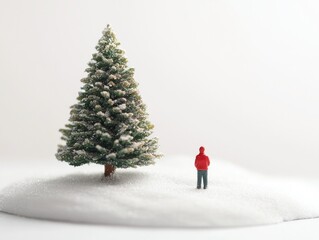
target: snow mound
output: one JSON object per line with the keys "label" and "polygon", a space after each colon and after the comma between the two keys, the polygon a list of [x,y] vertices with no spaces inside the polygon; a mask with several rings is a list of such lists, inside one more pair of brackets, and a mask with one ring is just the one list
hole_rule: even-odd
{"label": "snow mound", "polygon": [[159,160],[156,165],[142,168],[122,170],[118,169],[112,178],[101,180],[103,167],[99,166],[100,172],[96,171],[77,172],[72,174],[40,179],[29,179],[12,185],[0,191],[0,211],[27,217],[84,223],[152,227],[229,227],[277,223],[298,219],[319,217],[319,193],[317,187],[301,181],[284,179],[276,179],[252,173],[226,162],[217,160],[213,161],[209,170],[209,184],[207,190],[196,189],[196,171],[193,165],[193,158],[185,157],[173,157]]}

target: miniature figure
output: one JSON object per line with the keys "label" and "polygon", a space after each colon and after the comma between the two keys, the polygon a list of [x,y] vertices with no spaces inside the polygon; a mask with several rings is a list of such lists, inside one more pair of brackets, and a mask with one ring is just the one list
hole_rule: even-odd
{"label": "miniature figure", "polygon": [[204,189],[207,189],[207,178],[208,166],[210,165],[210,161],[208,156],[206,156],[204,152],[205,150],[205,149],[202,145],[199,149],[200,153],[196,156],[195,165],[195,166],[197,169],[197,189],[201,189],[201,183],[203,178],[204,185]]}

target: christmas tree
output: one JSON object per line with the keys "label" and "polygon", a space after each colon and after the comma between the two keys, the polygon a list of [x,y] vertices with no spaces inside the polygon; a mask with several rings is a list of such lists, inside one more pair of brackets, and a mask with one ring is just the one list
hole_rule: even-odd
{"label": "christmas tree", "polygon": [[105,166],[104,175],[109,176],[114,172],[116,168],[125,168],[141,166],[153,164],[155,158],[160,157],[156,152],[158,147],[156,138],[151,138],[153,126],[147,119],[146,107],[142,100],[137,88],[138,84],[134,79],[134,69],[127,66],[127,60],[124,55],[124,51],[119,48],[120,43],[117,40],[109,25],[103,30],[103,34],[96,47],[97,52],[92,55],[92,59],[89,63],[86,71],[89,75],[81,80],[84,84],[81,89],[77,98],[78,102],[71,106],[69,122],[63,129],[59,129],[62,134],[61,140],[67,141],[65,145],[59,145],[56,157],[59,160],[67,162],[71,165],[78,166],[89,163],[93,163],[100,164]]}

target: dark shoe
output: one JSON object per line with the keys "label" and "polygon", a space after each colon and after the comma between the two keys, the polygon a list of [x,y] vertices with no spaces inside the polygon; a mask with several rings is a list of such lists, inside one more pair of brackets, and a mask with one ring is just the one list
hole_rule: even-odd
{"label": "dark shoe", "polygon": [[207,189],[207,186],[205,186],[204,189]]}
{"label": "dark shoe", "polygon": [[197,187],[197,189],[201,189],[201,187]]}

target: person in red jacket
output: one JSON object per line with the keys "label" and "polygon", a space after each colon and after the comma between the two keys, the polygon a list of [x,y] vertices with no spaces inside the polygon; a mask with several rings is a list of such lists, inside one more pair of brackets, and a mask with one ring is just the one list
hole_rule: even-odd
{"label": "person in red jacket", "polygon": [[210,161],[208,156],[206,156],[204,152],[205,150],[205,149],[202,145],[199,149],[200,153],[196,156],[195,165],[195,166],[197,169],[197,189],[201,189],[201,183],[203,178],[204,185],[204,189],[207,189],[207,176],[208,166],[210,165]]}

